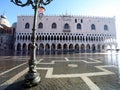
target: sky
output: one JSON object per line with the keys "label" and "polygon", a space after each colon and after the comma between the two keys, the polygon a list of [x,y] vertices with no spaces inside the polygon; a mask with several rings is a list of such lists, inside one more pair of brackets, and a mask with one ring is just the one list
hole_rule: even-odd
{"label": "sky", "polygon": [[[54,0],[48,5],[44,6],[46,10],[45,10],[44,14],[47,15],[62,15],[67,13],[69,15],[74,15],[91,16],[108,17],[115,17],[116,21],[115,23],[116,23],[117,38],[119,43],[120,43],[120,31],[119,33],[120,27],[120,0]],[[11,2],[10,1],[12,0],[1,0],[0,5],[0,14],[4,14],[3,13],[6,15],[8,20],[10,21],[11,25],[13,24],[11,23],[17,22],[17,16],[20,15],[33,15],[33,10],[31,6],[21,7],[15,5]],[[24,2],[28,0],[20,0]]]}

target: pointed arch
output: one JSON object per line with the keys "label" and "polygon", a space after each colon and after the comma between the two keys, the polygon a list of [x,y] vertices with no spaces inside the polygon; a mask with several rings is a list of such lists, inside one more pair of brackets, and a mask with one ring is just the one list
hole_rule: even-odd
{"label": "pointed arch", "polygon": [[78,53],[79,51],[79,44],[76,44],[75,47],[75,52]]}
{"label": "pointed arch", "polygon": [[25,51],[27,50],[27,46],[25,42],[22,47],[22,50]]}
{"label": "pointed arch", "polygon": [[92,44],[92,52],[96,52],[96,49],[95,44]]}
{"label": "pointed arch", "polygon": [[85,51],[85,45],[83,43],[81,46],[81,52],[84,53]]}
{"label": "pointed arch", "polygon": [[51,46],[51,50],[55,50],[55,47],[56,49],[54,42]]}
{"label": "pointed arch", "polygon": [[28,51],[31,51],[32,44],[30,42],[28,45]]}
{"label": "pointed arch", "polygon": [[60,50],[62,49],[62,45],[60,43],[57,45],[57,49]]}
{"label": "pointed arch", "polygon": [[98,52],[102,51],[101,50],[101,45],[99,43],[97,46]]}
{"label": "pointed arch", "polygon": [[86,47],[86,52],[89,53],[90,51],[90,44],[87,44]]}
{"label": "pointed arch", "polygon": [[108,25],[105,24],[104,26],[104,30],[107,31],[108,29]]}
{"label": "pointed arch", "polygon": [[55,54],[56,46],[54,43],[52,43],[51,48],[51,54]]}
{"label": "pointed arch", "polygon": [[95,24],[92,24],[91,26],[91,30],[96,30]]}
{"label": "pointed arch", "polygon": [[81,28],[81,24],[79,22],[77,25],[77,29],[80,30]]}
{"label": "pointed arch", "polygon": [[25,29],[29,29],[30,28],[30,24],[27,22],[25,25]]}
{"label": "pointed arch", "polygon": [[70,27],[68,23],[65,23],[64,25],[64,29],[70,29]]}
{"label": "pointed arch", "polygon": [[43,29],[43,23],[41,21],[38,25],[38,29]]}
{"label": "pointed arch", "polygon": [[42,42],[39,47],[39,49],[43,51],[44,49],[44,44]]}
{"label": "pointed arch", "polygon": [[58,28],[57,27],[57,25],[54,21],[54,24],[53,22],[51,28],[54,29]]}
{"label": "pointed arch", "polygon": [[70,44],[69,46],[69,50],[72,50],[73,48],[73,44]]}
{"label": "pointed arch", "polygon": [[50,45],[48,43],[45,45],[45,49],[48,50],[50,49]]}
{"label": "pointed arch", "polygon": [[17,45],[17,51],[21,51],[21,44],[19,42]]}

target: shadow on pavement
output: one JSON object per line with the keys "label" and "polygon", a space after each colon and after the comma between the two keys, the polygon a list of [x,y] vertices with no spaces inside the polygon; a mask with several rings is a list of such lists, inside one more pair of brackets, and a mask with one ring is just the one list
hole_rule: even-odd
{"label": "shadow on pavement", "polygon": [[12,84],[8,86],[5,90],[27,90],[29,89],[25,88],[23,83],[24,83],[23,79],[22,81],[19,81]]}

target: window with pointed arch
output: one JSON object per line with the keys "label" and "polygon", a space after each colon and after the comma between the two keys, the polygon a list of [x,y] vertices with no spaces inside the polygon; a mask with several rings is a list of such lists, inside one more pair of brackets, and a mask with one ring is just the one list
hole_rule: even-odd
{"label": "window with pointed arch", "polygon": [[27,22],[25,25],[25,29],[29,29],[30,28],[30,24]]}
{"label": "window with pointed arch", "polygon": [[50,28],[55,29],[57,28],[57,24],[56,23],[52,23],[52,27]]}
{"label": "window with pointed arch", "polygon": [[64,29],[70,29],[70,27],[68,23],[65,23],[64,25]]}
{"label": "window with pointed arch", "polygon": [[79,22],[77,25],[77,29],[80,30],[81,28],[81,24]]}
{"label": "window with pointed arch", "polygon": [[38,29],[43,29],[43,23],[40,22],[38,25]]}
{"label": "window with pointed arch", "polygon": [[92,24],[91,26],[91,30],[96,30],[95,24]]}
{"label": "window with pointed arch", "polygon": [[104,25],[104,30],[107,31],[108,31],[108,25]]}

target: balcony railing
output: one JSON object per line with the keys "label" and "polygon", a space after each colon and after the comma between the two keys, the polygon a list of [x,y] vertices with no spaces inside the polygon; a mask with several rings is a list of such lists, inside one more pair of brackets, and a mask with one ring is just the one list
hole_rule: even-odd
{"label": "balcony railing", "polygon": [[63,32],[71,32],[71,30],[69,29],[63,29]]}

